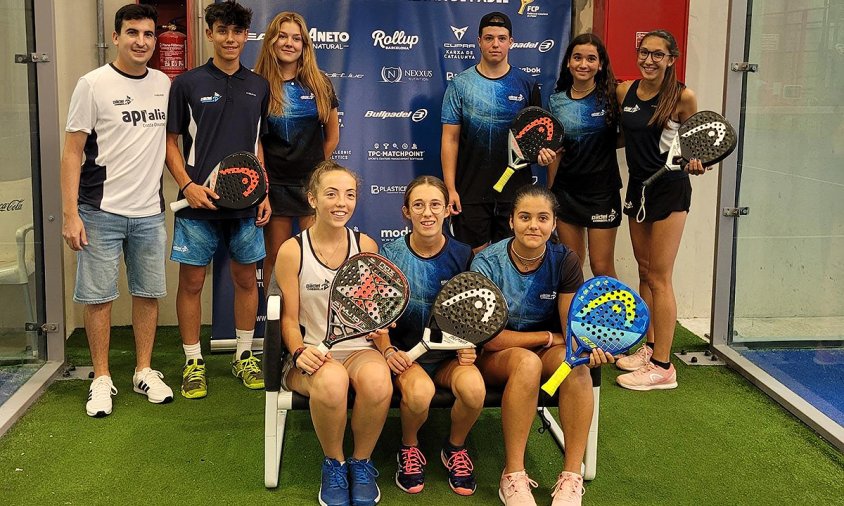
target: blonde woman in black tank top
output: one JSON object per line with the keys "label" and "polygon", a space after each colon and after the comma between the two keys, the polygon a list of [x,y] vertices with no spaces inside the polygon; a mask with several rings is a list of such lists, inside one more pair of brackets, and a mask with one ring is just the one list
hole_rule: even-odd
{"label": "blonde woman in black tank top", "polygon": [[[649,202],[654,201],[654,209],[648,212],[648,220],[639,224],[633,219],[628,220],[634,253],[638,265],[640,293],[650,308],[652,321],[647,344],[636,353],[617,361],[619,368],[633,372],[619,376],[616,381],[623,387],[634,390],[672,389],[677,387],[676,372],[669,360],[677,313],[672,278],[674,265],[689,208],[691,188],[685,174],[661,179],[648,188]],[[694,92],[677,81],[675,66],[679,53],[676,41],[668,31],[656,30],[646,34],[637,50],[637,60],[642,79],[622,83],[616,88],[618,101],[622,106],[621,123],[630,174],[625,208],[630,207],[631,195],[641,193],[641,181],[663,166],[667,150],[666,142],[670,143],[680,124],[697,111],[697,102]],[[689,174],[700,174],[705,171],[698,160],[693,160],[686,169]]]}
{"label": "blonde woman in black tank top", "polygon": [[[283,294],[282,323],[282,339],[293,358],[285,361],[282,379],[286,387],[310,398],[310,413],[317,437],[324,453],[319,500],[322,505],[350,504],[376,504],[381,496],[375,479],[378,474],[370,458],[385,422],[392,394],[392,384],[390,370],[382,354],[367,339],[353,340],[358,344],[322,355],[316,346],[324,336],[327,304],[321,297],[328,298],[328,289],[338,268],[356,251],[377,252],[376,242],[362,233],[359,238],[346,227],[355,209],[358,183],[356,174],[329,159],[317,165],[308,185],[308,201],[315,211],[315,223],[300,236],[289,239],[280,247],[274,273]],[[347,418],[347,398],[349,387],[354,389],[356,396],[351,419],[351,426],[354,442],[352,454],[347,459],[342,448]],[[367,337],[373,339],[380,338],[387,333],[384,329]],[[299,324],[306,326],[304,336]]]}

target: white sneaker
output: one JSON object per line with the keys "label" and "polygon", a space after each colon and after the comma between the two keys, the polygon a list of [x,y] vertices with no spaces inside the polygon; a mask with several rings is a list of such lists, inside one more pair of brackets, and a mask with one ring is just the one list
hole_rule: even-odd
{"label": "white sneaker", "polygon": [[582,497],[585,492],[583,485],[583,478],[579,474],[564,471],[560,474],[552,492],[552,506],[580,506],[582,503]]}
{"label": "white sneaker", "polygon": [[89,389],[88,399],[86,405],[86,411],[89,416],[99,418],[109,415],[112,411],[112,396],[117,394],[118,390],[114,386],[110,377],[103,375],[94,379]]}
{"label": "white sneaker", "polygon": [[173,391],[162,380],[164,376],[161,372],[149,368],[145,368],[133,375],[133,388],[135,392],[146,395],[151,403],[168,403],[173,401]]}

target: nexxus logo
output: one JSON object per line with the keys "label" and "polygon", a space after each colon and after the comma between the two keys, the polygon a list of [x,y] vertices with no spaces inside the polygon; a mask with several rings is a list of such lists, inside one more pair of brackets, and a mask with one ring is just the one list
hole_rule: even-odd
{"label": "nexxus logo", "polygon": [[122,120],[127,123],[132,123],[133,126],[137,126],[138,123],[145,123],[155,121],[162,121],[166,119],[166,115],[164,111],[157,108],[151,111],[124,111],[122,115]]}

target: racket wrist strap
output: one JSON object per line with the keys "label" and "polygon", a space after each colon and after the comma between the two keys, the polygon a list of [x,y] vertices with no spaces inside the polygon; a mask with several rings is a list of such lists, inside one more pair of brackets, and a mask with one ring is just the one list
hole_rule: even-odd
{"label": "racket wrist strap", "polygon": [[185,185],[181,187],[180,192],[183,193],[187,187],[194,183],[192,180],[189,180]]}
{"label": "racket wrist strap", "polygon": [[389,358],[392,355],[398,352],[399,351],[397,347],[391,345],[384,350],[383,355],[385,359]]}
{"label": "racket wrist strap", "polygon": [[547,332],[548,336],[548,340],[546,344],[542,347],[545,349],[546,349],[550,348],[553,344],[553,336],[552,332],[548,331]]}
{"label": "racket wrist strap", "polygon": [[294,367],[297,367],[297,361],[300,356],[304,352],[305,348],[303,345],[295,350],[292,356],[292,363]]}

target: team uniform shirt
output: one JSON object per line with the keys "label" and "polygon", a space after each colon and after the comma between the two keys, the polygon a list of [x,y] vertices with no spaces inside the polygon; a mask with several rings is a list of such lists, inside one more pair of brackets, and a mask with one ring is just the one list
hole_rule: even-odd
{"label": "team uniform shirt", "polygon": [[552,94],[549,100],[549,109],[564,127],[565,134],[563,144],[564,150],[552,188],[556,192],[563,190],[571,193],[588,194],[596,194],[617,191],[622,185],[616,154],[616,128],[606,122],[607,104],[600,104],[597,90],[580,99],[571,99],[569,90]]}
{"label": "team uniform shirt", "polygon": [[[265,79],[242,65],[233,75],[229,76],[213,64],[212,58],[207,63],[178,76],[172,83],[167,122],[167,132],[181,134],[183,139],[183,150],[187,173],[196,184],[203,184],[215,166],[225,157],[238,151],[256,153],[259,139],[267,131],[266,118],[269,96],[269,85]],[[236,211],[219,209],[215,210],[186,208],[177,213],[178,217],[204,220],[254,217],[256,213],[255,208]]]}
{"label": "team uniform shirt", "polygon": [[557,298],[560,293],[574,293],[583,283],[583,276],[577,255],[561,244],[546,243],[546,254],[539,267],[528,273],[521,273],[514,264],[508,253],[512,239],[506,239],[496,243],[481,251],[472,262],[470,270],[484,274],[500,288],[508,304],[509,316],[506,329],[523,332],[536,331],[547,331],[560,332],[561,326]]}
{"label": "team uniform shirt", "polygon": [[[659,94],[648,100],[641,100],[636,94],[640,81],[636,80],[630,87],[622,103],[621,126],[625,140],[625,152],[631,180],[641,182],[656,172],[665,165],[671,144],[678,132],[679,123],[669,119],[667,126],[654,125],[648,126],[648,122],[655,113],[659,98]],[[684,171],[670,171],[660,178],[665,181],[688,178],[688,174]]]}
{"label": "team uniform shirt", "polygon": [[160,71],[149,69],[141,76],[133,76],[122,72],[110,63],[86,74],[80,78],[72,95],[66,127],[66,132],[83,132],[88,134],[83,150],[84,158],[81,168],[78,203],[90,205],[105,212],[132,218],[153,216],[165,211],[161,186],[163,174],[166,139],[165,127],[170,79]]}
{"label": "team uniform shirt", "polygon": [[[299,324],[305,328],[304,343],[308,346],[317,346],[326,338],[329,292],[330,286],[338,270],[328,268],[316,257],[307,229],[296,236],[301,252],[299,276]],[[332,353],[337,359],[342,361],[345,357],[345,353],[374,347],[364,336],[335,344],[331,349]],[[348,239],[348,247],[346,259],[360,252],[359,236],[351,230],[347,229]]]}
{"label": "team uniform shirt", "polygon": [[474,66],[456,75],[448,86],[443,99],[441,120],[443,124],[457,125],[461,126],[456,171],[456,187],[462,204],[475,204],[497,202],[511,202],[515,191],[523,185],[532,183],[532,173],[528,168],[515,172],[501,194],[491,189],[508,165],[508,130],[515,116],[524,108],[531,105],[541,106],[541,96],[535,79],[520,69],[513,67],[502,77],[493,79],[482,76]]}
{"label": "team uniform shirt", "polygon": [[[446,235],[446,242],[441,251],[429,258],[420,257],[410,248],[410,236],[407,235],[382,246],[381,254],[395,264],[406,276],[410,289],[410,297],[408,305],[394,329],[390,329],[391,343],[402,350],[407,351],[420,341],[428,320],[433,302],[443,284],[456,275],[467,270],[472,258],[472,251],[469,246]],[[455,351],[430,351],[418,358],[420,363],[436,363],[455,356]]]}
{"label": "team uniform shirt", "polygon": [[[312,91],[296,80],[284,81],[282,87],[284,110],[281,116],[269,115],[268,120],[268,133],[262,138],[262,142],[270,184],[292,186],[304,186],[315,166],[325,159],[323,148],[323,126],[319,117],[316,100]],[[332,88],[331,93],[331,109],[337,108],[339,103]]]}

